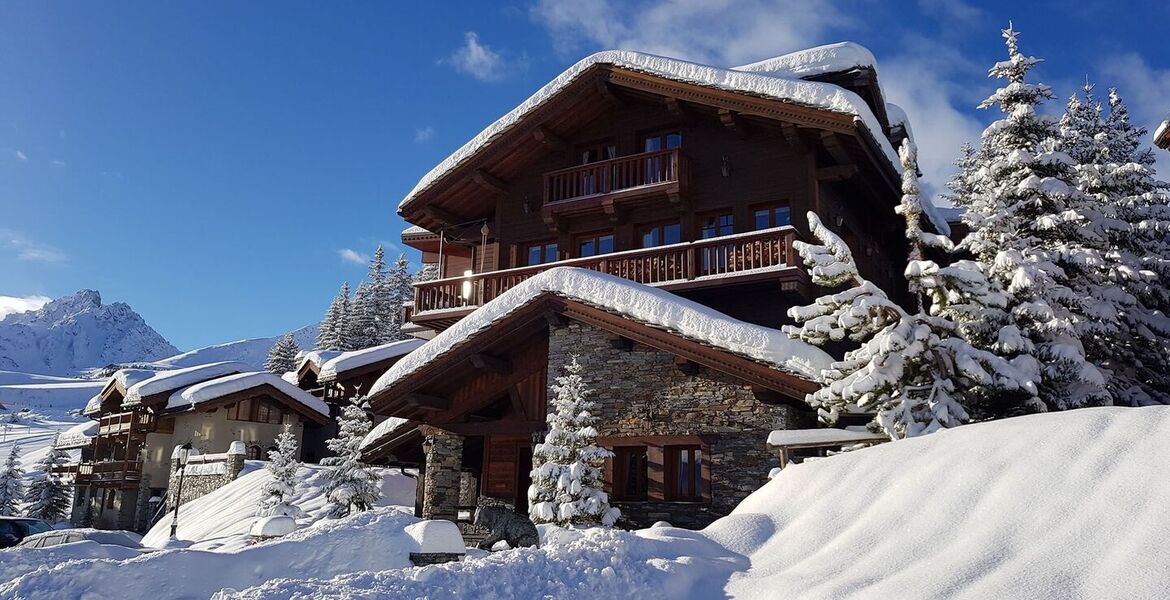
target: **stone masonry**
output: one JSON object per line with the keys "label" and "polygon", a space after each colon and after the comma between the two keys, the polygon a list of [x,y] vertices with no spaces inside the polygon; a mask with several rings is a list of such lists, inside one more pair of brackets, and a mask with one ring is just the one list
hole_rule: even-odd
{"label": "stone masonry", "polygon": [[811,412],[785,405],[765,404],[756,399],[750,385],[722,373],[701,366],[695,374],[686,374],[676,364],[675,356],[637,343],[629,350],[614,348],[608,333],[584,324],[572,322],[550,328],[548,364],[550,384],[562,373],[574,354],[583,367],[583,378],[602,407],[597,429],[602,437],[665,436],[703,436],[703,460],[709,462],[710,482],[704,502],[669,502],[663,501],[613,502],[622,511],[625,522],[644,527],[658,520],[666,520],[677,526],[701,527],[730,512],[742,499],[767,481],[767,475],[777,462],[764,444],[770,430],[814,426]]}
{"label": "stone masonry", "polygon": [[446,519],[455,521],[460,498],[463,440],[461,436],[434,427],[424,426],[422,430],[424,438],[425,465],[423,483],[422,519]]}
{"label": "stone masonry", "polygon": [[[183,479],[182,494],[178,504],[184,504],[218,489],[235,480],[243,469],[245,456],[240,453],[227,453],[223,459],[205,463],[189,462]],[[177,460],[173,460],[168,487],[168,507],[174,507],[179,487],[179,469]]]}

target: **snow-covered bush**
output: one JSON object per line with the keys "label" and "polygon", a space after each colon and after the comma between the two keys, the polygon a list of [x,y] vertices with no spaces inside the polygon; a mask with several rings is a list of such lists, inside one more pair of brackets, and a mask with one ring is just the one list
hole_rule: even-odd
{"label": "snow-covered bush", "polygon": [[595,427],[599,405],[588,398],[591,393],[580,376],[582,368],[574,355],[563,376],[559,376],[552,388],[555,393],[547,419],[549,429],[544,442],[536,445],[533,456],[532,484],[529,489],[530,516],[535,523],[554,523],[561,526],[580,525],[596,525],[613,526],[621,512],[608,504],[608,496],[602,489],[601,468],[612,453],[594,443],[598,433]]}
{"label": "snow-covered bush", "polygon": [[343,408],[338,418],[339,431],[337,437],[327,441],[327,447],[335,455],[322,460],[320,464],[331,468],[326,475],[329,481],[325,492],[332,506],[330,515],[336,517],[346,516],[355,510],[359,512],[370,509],[380,496],[381,477],[377,472],[361,461],[360,449],[362,441],[371,428],[371,420],[361,404],[365,398],[359,397]]}

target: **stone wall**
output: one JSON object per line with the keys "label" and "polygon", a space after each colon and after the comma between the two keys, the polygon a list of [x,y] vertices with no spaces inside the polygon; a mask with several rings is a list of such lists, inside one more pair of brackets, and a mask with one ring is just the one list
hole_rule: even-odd
{"label": "stone wall", "polygon": [[[235,480],[243,469],[245,456],[241,453],[229,453],[223,459],[200,463],[193,460],[188,464],[182,483],[182,495],[178,500],[179,506],[218,489]],[[179,489],[179,469],[177,460],[172,460],[168,489],[168,507],[174,507]],[[217,459],[216,455],[206,455]]]}
{"label": "stone wall", "polygon": [[460,501],[463,441],[461,436],[432,427],[423,426],[422,430],[424,437],[425,466],[423,484],[422,518],[456,520],[458,506]]}
{"label": "stone wall", "polygon": [[660,519],[679,526],[701,527],[730,512],[742,499],[767,481],[767,475],[776,462],[764,443],[770,430],[813,426],[812,413],[785,405],[764,404],[757,400],[749,384],[703,366],[689,375],[678,367],[674,355],[635,343],[629,350],[614,348],[608,333],[584,324],[572,322],[549,329],[549,381],[553,382],[575,354],[584,368],[582,376],[601,406],[598,428],[601,438],[621,438],[645,436],[702,436],[703,460],[709,463],[709,477],[702,502],[667,502],[661,496],[642,502],[613,502],[623,511],[623,519],[630,525],[646,526]]}

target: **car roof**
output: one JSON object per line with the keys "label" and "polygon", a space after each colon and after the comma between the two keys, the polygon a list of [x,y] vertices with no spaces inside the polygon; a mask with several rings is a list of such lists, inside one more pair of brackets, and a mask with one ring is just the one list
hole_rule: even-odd
{"label": "car roof", "polygon": [[44,522],[40,519],[28,517],[1,516],[0,516],[0,520],[9,521],[34,522]]}

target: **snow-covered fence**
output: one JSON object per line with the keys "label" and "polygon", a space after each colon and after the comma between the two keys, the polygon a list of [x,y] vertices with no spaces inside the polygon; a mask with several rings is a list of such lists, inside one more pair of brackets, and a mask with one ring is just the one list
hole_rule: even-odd
{"label": "snow-covered fence", "polygon": [[829,450],[868,446],[889,441],[889,437],[884,434],[870,432],[866,430],[825,428],[805,429],[777,430],[771,432],[767,439],[767,447],[778,457],[780,470],[785,468],[792,459],[792,450],[814,450],[818,452]]}

